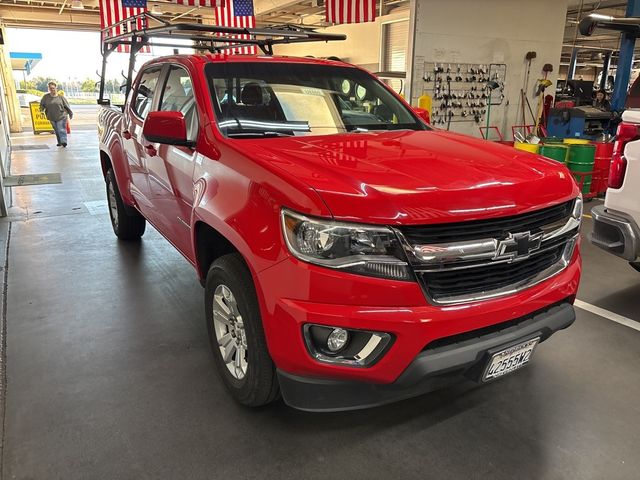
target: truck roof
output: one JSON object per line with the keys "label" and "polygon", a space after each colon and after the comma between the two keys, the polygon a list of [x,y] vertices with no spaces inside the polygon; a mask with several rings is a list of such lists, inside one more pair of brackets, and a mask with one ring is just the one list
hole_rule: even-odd
{"label": "truck roof", "polygon": [[339,61],[308,57],[283,56],[271,55],[255,55],[216,53],[194,53],[192,54],[186,54],[170,55],[155,58],[146,63],[150,64],[153,63],[184,59],[189,59],[206,63],[212,62],[217,63],[221,62],[230,63],[261,63],[265,62],[274,63],[286,63],[309,64],[353,67],[350,64]]}

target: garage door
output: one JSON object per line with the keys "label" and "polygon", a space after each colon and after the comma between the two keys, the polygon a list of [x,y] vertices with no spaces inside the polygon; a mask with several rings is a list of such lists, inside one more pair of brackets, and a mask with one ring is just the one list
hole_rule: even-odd
{"label": "garage door", "polygon": [[[382,60],[382,71],[406,72],[406,63],[408,40],[408,20],[404,20],[391,23],[382,24],[383,31]],[[399,91],[401,86],[401,80],[387,80],[387,82],[394,90]]]}

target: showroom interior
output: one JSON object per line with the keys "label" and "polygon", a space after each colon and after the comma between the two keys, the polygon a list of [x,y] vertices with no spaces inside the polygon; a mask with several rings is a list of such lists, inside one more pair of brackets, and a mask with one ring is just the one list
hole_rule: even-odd
{"label": "showroom interior", "polygon": [[14,0],[0,2],[0,259],[2,283],[0,337],[0,479],[465,479],[639,479],[640,402],[640,123],[640,0]]}

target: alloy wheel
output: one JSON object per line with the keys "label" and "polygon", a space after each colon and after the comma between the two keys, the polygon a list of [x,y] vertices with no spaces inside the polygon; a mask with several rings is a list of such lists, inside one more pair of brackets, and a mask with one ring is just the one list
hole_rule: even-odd
{"label": "alloy wheel", "polygon": [[116,195],[114,186],[112,182],[108,182],[108,203],[110,214],[111,220],[116,231],[118,227],[118,215]]}
{"label": "alloy wheel", "polygon": [[241,314],[238,309],[238,305],[235,297],[230,289],[225,284],[221,284],[216,287],[213,298],[213,324],[216,338],[222,359],[227,368],[233,377],[238,380],[242,380],[246,375],[248,366],[247,345],[246,332]]}

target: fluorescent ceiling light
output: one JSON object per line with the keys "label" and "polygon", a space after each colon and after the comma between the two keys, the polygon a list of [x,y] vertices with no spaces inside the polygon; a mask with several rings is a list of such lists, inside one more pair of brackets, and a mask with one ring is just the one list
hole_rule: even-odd
{"label": "fluorescent ceiling light", "polygon": [[72,0],[71,4],[71,8],[77,10],[84,9],[84,6],[81,0]]}

